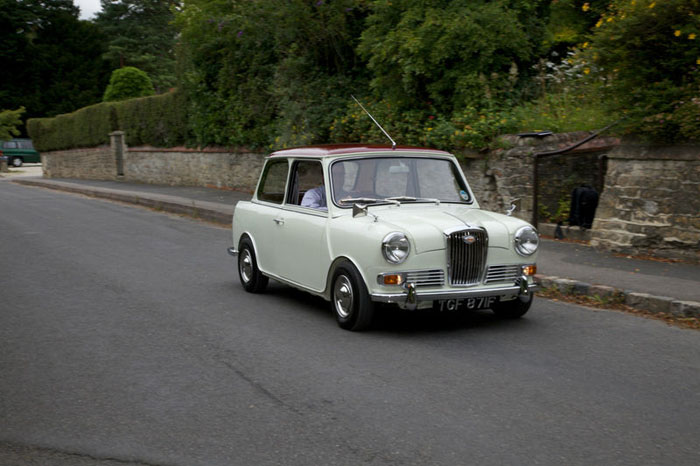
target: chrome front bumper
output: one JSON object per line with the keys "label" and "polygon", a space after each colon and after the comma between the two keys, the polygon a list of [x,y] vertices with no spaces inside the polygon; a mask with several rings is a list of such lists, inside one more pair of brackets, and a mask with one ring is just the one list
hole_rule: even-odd
{"label": "chrome front bumper", "polygon": [[229,254],[234,257],[238,255],[238,249],[237,251],[234,247],[231,247],[227,248],[228,255]]}
{"label": "chrome front bumper", "polygon": [[371,294],[371,300],[376,302],[391,303],[399,303],[399,304],[450,299],[473,298],[492,296],[496,296],[507,299],[512,299],[521,296],[525,297],[537,290],[538,285],[534,283],[525,286],[516,284],[504,286],[487,288],[473,289],[460,289],[429,291],[422,291],[409,287],[401,292],[393,293],[375,293]]}

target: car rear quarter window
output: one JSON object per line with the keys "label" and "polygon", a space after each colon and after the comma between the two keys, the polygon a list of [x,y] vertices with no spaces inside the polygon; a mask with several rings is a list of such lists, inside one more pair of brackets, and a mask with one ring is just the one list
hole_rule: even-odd
{"label": "car rear quarter window", "polygon": [[275,160],[271,161],[266,164],[258,192],[258,200],[280,204],[284,201],[284,196],[288,172],[288,161],[285,159],[281,160]]}

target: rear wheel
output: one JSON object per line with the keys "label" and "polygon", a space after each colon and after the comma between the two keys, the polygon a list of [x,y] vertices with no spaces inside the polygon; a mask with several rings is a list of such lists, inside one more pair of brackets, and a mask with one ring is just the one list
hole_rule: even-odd
{"label": "rear wheel", "polygon": [[17,167],[21,167],[23,163],[23,161],[22,159],[18,157],[14,157],[11,161],[12,166]]}
{"label": "rear wheel", "polygon": [[492,310],[497,316],[508,319],[516,319],[521,317],[529,311],[535,296],[531,293],[526,301],[524,301],[519,297],[513,300],[501,302],[494,304],[491,308]]}
{"label": "rear wheel", "polygon": [[269,281],[268,277],[262,274],[258,268],[254,249],[251,242],[247,237],[240,241],[238,259],[238,270],[241,283],[245,290],[252,293],[258,293],[264,291]]}
{"label": "rear wheel", "polygon": [[336,270],[333,276],[331,295],[331,304],[339,326],[344,329],[355,331],[366,329],[371,326],[374,313],[374,304],[371,300],[364,282],[359,272],[350,262],[343,262]]}

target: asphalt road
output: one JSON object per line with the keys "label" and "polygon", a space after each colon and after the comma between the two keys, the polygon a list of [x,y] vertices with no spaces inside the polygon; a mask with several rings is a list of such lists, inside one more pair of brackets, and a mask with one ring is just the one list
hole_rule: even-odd
{"label": "asphalt road", "polygon": [[340,331],[324,301],[276,284],[264,295],[245,294],[238,283],[232,260],[226,253],[231,231],[194,221],[97,200],[0,182],[0,272],[4,282],[0,292],[0,465],[409,465],[502,464],[585,465],[698,465],[697,439],[700,433],[700,333],[617,312],[595,310],[539,299],[525,318],[515,322],[496,320],[490,313],[441,315],[382,311],[376,330],[364,333]]}

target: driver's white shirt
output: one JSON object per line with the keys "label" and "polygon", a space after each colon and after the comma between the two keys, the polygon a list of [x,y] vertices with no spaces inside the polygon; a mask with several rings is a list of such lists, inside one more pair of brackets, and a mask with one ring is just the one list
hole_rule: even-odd
{"label": "driver's white shirt", "polygon": [[317,209],[327,210],[327,205],[325,189],[324,185],[322,185],[308,190],[304,195],[301,202],[301,206],[314,208]]}

